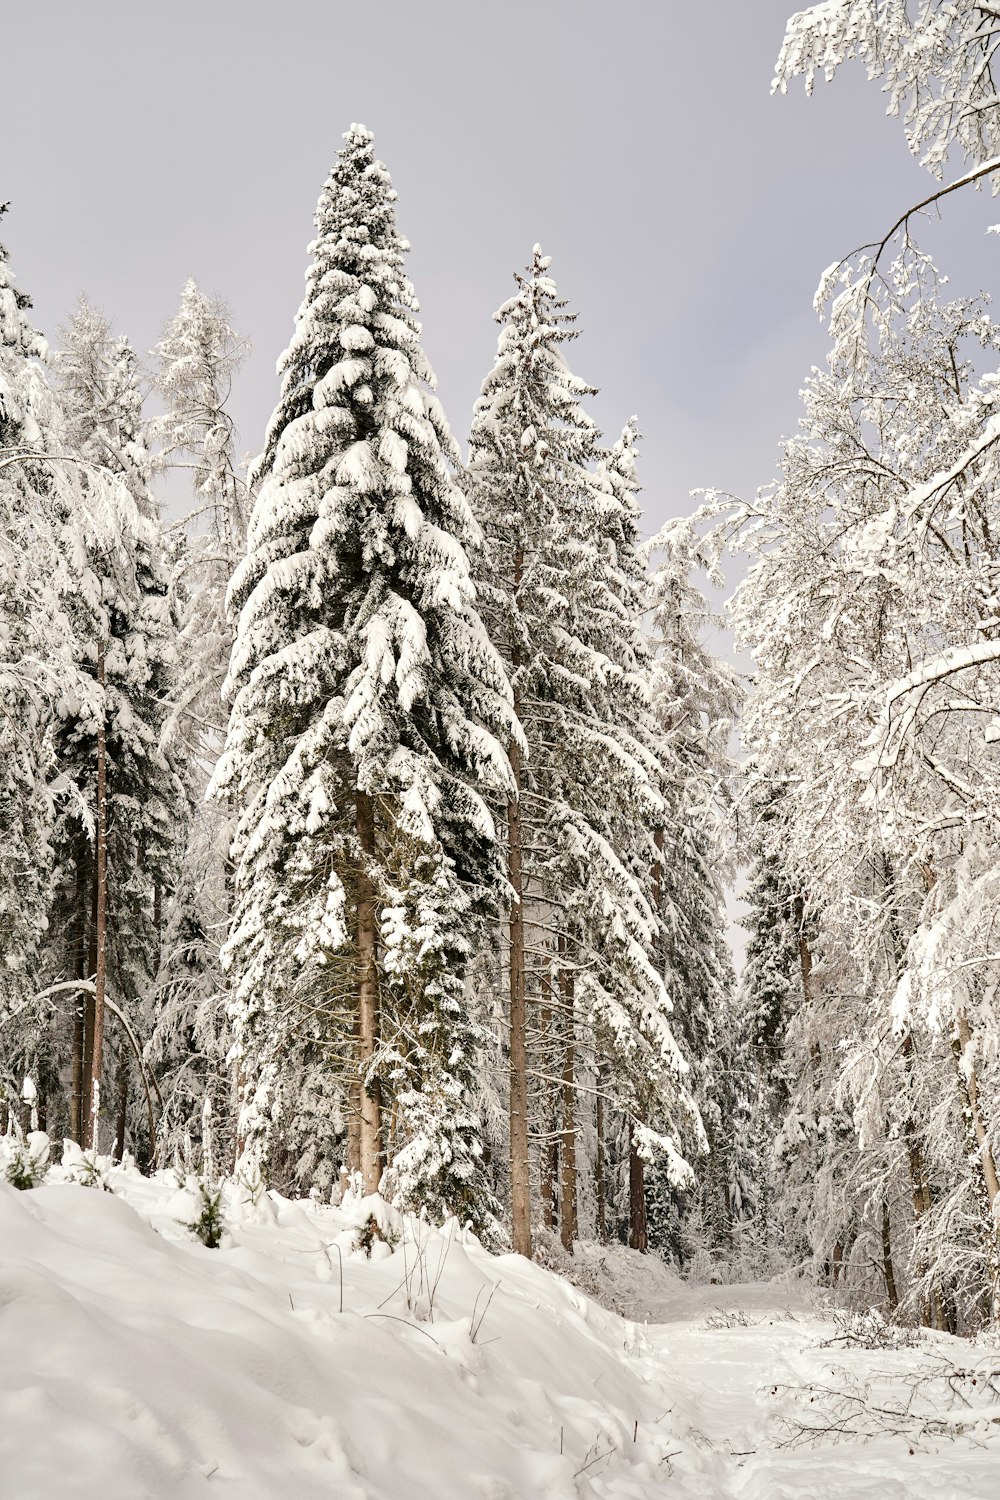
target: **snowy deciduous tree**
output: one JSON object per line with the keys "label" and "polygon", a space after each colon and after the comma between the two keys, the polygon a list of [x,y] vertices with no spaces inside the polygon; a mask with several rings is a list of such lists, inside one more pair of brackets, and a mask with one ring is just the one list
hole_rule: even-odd
{"label": "snowy deciduous tree", "polygon": [[[997,481],[994,445],[975,443],[995,399],[996,376],[975,377],[968,356],[977,343],[995,352],[998,333],[981,308],[964,302],[938,308],[927,296],[881,334],[878,348],[864,361],[839,357],[810,380],[801,434],[785,445],[782,484],[744,513],[758,559],[738,597],[736,621],[759,666],[745,731],[762,784],[779,789],[782,884],[790,896],[800,956],[799,1004],[787,1028],[788,1072],[797,1077],[783,1134],[785,1156],[811,1152],[812,1167],[798,1180],[805,1201],[800,1220],[815,1250],[838,1274],[853,1254],[855,1268],[876,1244],[889,1303],[908,1298],[936,1325],[950,1327],[996,1297],[995,1159],[991,1136],[995,1023],[990,1008],[992,957],[965,947],[984,848],[995,847],[995,756],[989,727],[998,709],[996,625],[997,559],[992,500]],[[960,1217],[980,1224],[971,1258],[952,1229]],[[971,988],[947,970],[971,957]],[[909,1181],[909,1205],[899,1203],[898,1183]]]}
{"label": "snowy deciduous tree", "polygon": [[40,952],[48,922],[55,865],[53,844],[55,753],[51,729],[54,703],[70,687],[73,675],[61,598],[69,575],[58,544],[56,488],[74,484],[73,470],[54,466],[45,456],[61,449],[55,403],[40,363],[46,348],[28,320],[29,299],[14,284],[4,248],[0,245],[0,830],[0,1082],[10,1106],[19,1096],[25,1072],[50,1069],[52,1043],[46,1024],[46,1006],[33,1003],[40,987]]}
{"label": "snowy deciduous tree", "polygon": [[842,63],[854,59],[863,63],[871,79],[883,79],[890,114],[902,115],[909,149],[939,178],[952,151],[958,151],[971,166],[996,171],[1000,164],[1000,109],[995,76],[996,55],[1000,40],[997,7],[980,0],[825,0],[791,16],[777,65],[774,87],[784,92],[790,79],[802,75],[811,93],[817,73],[830,81]]}
{"label": "snowy deciduous tree", "polygon": [[[233,569],[245,546],[247,515],[246,487],[237,471],[234,424],[227,407],[233,379],[247,355],[247,345],[232,328],[225,303],[202,292],[191,277],[182,288],[180,304],[152,353],[156,363],[156,383],[166,410],[152,425],[152,437],[164,447],[160,462],[168,466],[184,463],[192,465],[195,511],[188,524],[207,518],[214,549]],[[206,529],[196,524],[194,531]]]}
{"label": "snowy deciduous tree", "polygon": [[[675,1249],[685,1216],[702,1216],[706,1235],[717,1249],[727,1249],[739,1186],[739,1146],[734,1137],[742,1097],[732,1009],[734,978],[727,939],[723,881],[731,866],[731,785],[734,769],[728,745],[743,694],[733,671],[709,653],[703,638],[710,621],[707,602],[693,579],[698,570],[719,582],[709,554],[690,521],[669,521],[646,547],[652,564],[647,590],[652,656],[650,676],[662,812],[655,829],[658,858],[652,875],[655,905],[662,927],[657,959],[668,990],[675,999],[674,1027],[692,1070],[691,1085],[707,1135],[708,1157],[701,1164],[698,1184],[685,1189],[660,1172],[656,1185],[659,1243],[672,1220]],[[685,1143],[694,1156],[707,1142],[692,1121],[685,1132]]]}

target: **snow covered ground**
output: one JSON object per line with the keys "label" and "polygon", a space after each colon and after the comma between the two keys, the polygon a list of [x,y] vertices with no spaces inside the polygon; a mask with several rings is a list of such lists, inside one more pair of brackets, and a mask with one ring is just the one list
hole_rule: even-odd
{"label": "snow covered ground", "polygon": [[[183,1226],[197,1206],[173,1179],[115,1170],[110,1193],[52,1179],[24,1193],[0,1182],[0,1497],[4,1500],[169,1500],[230,1495],[236,1500],[577,1500],[739,1497],[744,1500],[996,1500],[1000,1486],[1000,1402],[985,1372],[1000,1368],[1000,1349],[922,1334],[914,1347],[866,1349],[844,1339],[885,1339],[884,1329],[812,1311],[807,1293],[775,1285],[690,1287],[653,1259],[587,1246],[579,1258],[581,1278],[649,1316],[648,1325],[623,1320],[562,1279],[515,1256],[489,1256],[475,1241],[410,1222],[395,1250],[377,1240],[371,1260],[351,1249],[373,1200],[344,1210],[269,1197],[255,1207],[228,1201],[230,1228],[222,1249],[206,1250]],[[403,1227],[381,1206],[380,1222],[391,1235]],[[841,1423],[841,1436],[803,1431]],[[941,1371],[974,1370],[962,1381]]]}

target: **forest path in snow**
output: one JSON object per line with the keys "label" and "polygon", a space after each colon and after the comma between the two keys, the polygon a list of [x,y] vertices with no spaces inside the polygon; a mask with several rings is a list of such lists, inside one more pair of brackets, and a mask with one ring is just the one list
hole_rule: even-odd
{"label": "forest path in snow", "polygon": [[[964,1382],[964,1396],[951,1387],[952,1370],[1000,1369],[999,1351],[938,1334],[892,1330],[876,1314],[836,1312],[826,1298],[800,1283],[757,1283],[725,1285],[679,1284],[674,1294],[652,1298],[646,1307],[645,1357],[674,1393],[669,1422],[684,1438],[683,1451],[672,1459],[672,1481],[663,1496],[703,1496],[718,1500],[996,1500],[1000,1493],[1000,1410],[991,1391],[978,1402],[974,1376]],[[902,1347],[863,1347],[863,1341],[892,1343],[899,1339]]]}

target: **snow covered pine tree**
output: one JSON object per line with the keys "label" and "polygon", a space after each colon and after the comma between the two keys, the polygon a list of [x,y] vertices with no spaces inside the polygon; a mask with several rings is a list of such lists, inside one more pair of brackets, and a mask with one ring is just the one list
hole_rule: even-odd
{"label": "snow covered pine tree", "polygon": [[242,1091],[241,1158],[244,1172],[265,1168],[289,1070],[319,1060],[331,1106],[347,1085],[347,1141],[336,1144],[342,1159],[374,1192],[390,1163],[400,1204],[442,1203],[481,1225],[491,1209],[476,1167],[481,1145],[468,1099],[475,1058],[463,1007],[462,985],[471,910],[486,904],[498,883],[495,829],[482,792],[505,796],[511,776],[502,746],[511,734],[510,688],[476,609],[466,549],[478,532],[451,469],[458,459],[420,342],[413,291],[403,274],[406,243],[396,231],[394,191],[365,128],[353,126],[320,197],[306,291],[290,346],[280,361],[282,391],[260,461],[246,556],[231,585],[231,606],[239,617],[229,680],[232,720],[215,787],[238,798],[235,920],[226,955],[234,976],[234,1016]]}
{"label": "snow covered pine tree", "polygon": [[[677,1147],[679,1119],[697,1115],[683,1081],[687,1069],[669,1026],[670,1003],[653,959],[659,925],[648,896],[648,875],[657,855],[652,831],[661,813],[640,627],[641,593],[629,494],[580,399],[594,390],[568,370],[561,347],[576,334],[549,272],[549,261],[536,245],[527,274],[516,276],[518,291],[495,315],[502,326],[496,363],[477,402],[470,442],[470,493],[485,536],[478,577],[485,615],[510,671],[520,732],[509,746],[515,788],[505,816],[510,905],[505,959],[510,1043],[510,1182],[515,1250],[531,1255],[532,1164],[529,1149],[529,1075],[543,1084],[538,1134],[554,1131],[545,1084],[561,1083],[562,1227],[567,1249],[575,1232],[577,1032],[586,1037],[591,1069],[631,1127],[643,1156],[665,1152],[680,1179],[691,1173]],[[545,1035],[532,1058],[527,1045],[529,1008]],[[543,1196],[551,1198],[551,1160],[538,1164]]]}
{"label": "snow covered pine tree", "polygon": [[[186,801],[180,777],[161,747],[161,734],[173,692],[175,655],[158,509],[150,489],[151,462],[145,438],[135,356],[126,339],[115,338],[106,319],[81,299],[64,333],[66,347],[57,357],[68,448],[81,461],[74,508],[65,507],[65,523],[76,537],[79,586],[69,607],[80,688],[77,700],[63,703],[55,736],[61,770],[77,790],[65,803],[56,828],[60,879],[48,948],[53,980],[95,982],[77,1016],[74,1041],[70,1134],[96,1146],[103,1049],[104,989],[114,990],[116,1069],[114,1147],[119,1155],[124,1146],[129,1104],[130,1056],[140,1034],[149,1031],[148,994],[158,964],[163,905],[173,886],[185,826]],[[143,1135],[143,1152],[153,1144]]]}

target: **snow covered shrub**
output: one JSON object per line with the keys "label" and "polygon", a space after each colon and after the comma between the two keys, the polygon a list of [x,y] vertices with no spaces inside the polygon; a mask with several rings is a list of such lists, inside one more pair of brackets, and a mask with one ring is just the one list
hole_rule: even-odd
{"label": "snow covered shrub", "polygon": [[49,1165],[50,1143],[48,1136],[44,1132],[34,1131],[28,1134],[26,1140],[10,1137],[0,1143],[0,1166],[5,1180],[19,1191],[37,1187],[43,1180]]}
{"label": "snow covered shrub", "polygon": [[684,1277],[693,1282],[714,1285],[724,1284],[730,1279],[727,1273],[727,1265],[723,1257],[703,1244],[697,1246],[684,1268]]}
{"label": "snow covered shrub", "polygon": [[759,1326],[761,1320],[754,1318],[744,1309],[739,1308],[731,1309],[718,1308],[704,1320],[704,1328],[711,1331],[728,1330],[735,1328],[746,1328]]}
{"label": "snow covered shrub", "polygon": [[383,1258],[392,1253],[403,1239],[403,1221],[401,1215],[379,1195],[368,1195],[357,1199],[349,1189],[342,1200],[341,1211],[348,1219],[348,1226],[335,1242],[349,1253],[361,1253],[367,1258]]}
{"label": "snow covered shrub", "polygon": [[356,1248],[362,1251],[367,1258],[371,1258],[372,1250],[376,1243],[381,1242],[388,1244],[391,1251],[397,1242],[395,1238],[383,1232],[383,1227],[373,1212],[355,1231],[355,1242]]}
{"label": "snow covered shrub", "polygon": [[827,1344],[861,1348],[868,1350],[911,1348],[920,1342],[920,1328],[913,1326],[903,1326],[889,1322],[877,1308],[873,1307],[851,1313],[835,1314],[834,1319],[837,1332]]}
{"label": "snow covered shrub", "polygon": [[112,1191],[110,1180],[111,1161],[107,1158],[99,1159],[95,1150],[84,1150],[77,1142],[67,1139],[63,1144],[61,1171],[65,1181],[91,1188],[101,1188],[106,1191]]}

